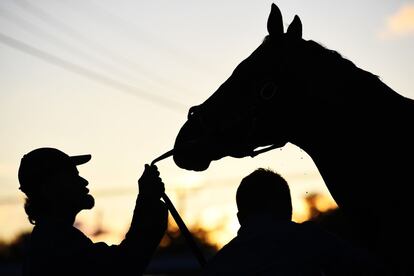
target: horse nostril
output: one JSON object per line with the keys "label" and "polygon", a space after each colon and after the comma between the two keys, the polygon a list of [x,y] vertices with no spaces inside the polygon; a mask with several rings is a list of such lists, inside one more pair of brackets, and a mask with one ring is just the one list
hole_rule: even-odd
{"label": "horse nostril", "polygon": [[196,109],[197,111],[197,106],[194,106],[190,108],[188,114],[187,119],[188,119],[192,118],[195,114]]}

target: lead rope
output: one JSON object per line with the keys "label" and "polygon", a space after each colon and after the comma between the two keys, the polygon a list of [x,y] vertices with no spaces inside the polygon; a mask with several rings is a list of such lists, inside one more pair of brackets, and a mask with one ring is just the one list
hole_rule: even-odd
{"label": "lead rope", "polygon": [[[202,268],[206,265],[206,260],[202,252],[196,243],[191,233],[186,226],[184,222],[174,206],[172,202],[167,195],[163,192],[162,198],[175,221],[187,242],[192,250]],[[173,155],[174,150],[170,150],[152,161],[151,166],[155,165],[156,162],[160,161],[169,157]]]}

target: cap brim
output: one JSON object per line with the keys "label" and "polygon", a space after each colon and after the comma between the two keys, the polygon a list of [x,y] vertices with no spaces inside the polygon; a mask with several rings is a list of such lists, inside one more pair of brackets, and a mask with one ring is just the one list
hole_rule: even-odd
{"label": "cap brim", "polygon": [[90,160],[91,160],[91,155],[89,154],[85,155],[71,156],[70,157],[71,161],[76,165],[80,165],[86,163]]}

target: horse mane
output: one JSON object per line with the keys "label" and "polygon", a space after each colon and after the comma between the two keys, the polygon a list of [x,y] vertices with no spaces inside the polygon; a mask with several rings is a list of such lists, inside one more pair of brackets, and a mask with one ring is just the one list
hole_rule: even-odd
{"label": "horse mane", "polygon": [[324,71],[331,71],[332,66],[339,70],[338,74],[348,74],[352,72],[354,76],[364,79],[369,82],[376,81],[376,82],[381,81],[379,76],[367,71],[362,69],[357,66],[351,61],[343,56],[338,52],[334,50],[330,49],[319,43],[312,40],[304,40],[305,48],[310,56],[316,58],[318,62],[315,63],[318,68],[316,69],[321,69]]}
{"label": "horse mane", "polygon": [[334,64],[338,66],[344,67],[348,69],[353,69],[357,68],[359,69],[353,62],[345,58],[338,52],[334,50],[332,50],[326,47],[319,43],[312,40],[307,40],[309,41],[305,41],[305,43],[309,50],[313,55],[316,55],[323,65],[324,64]]}
{"label": "horse mane", "polygon": [[[330,49],[315,41],[292,38],[285,36],[288,49],[288,55],[292,62],[297,66],[298,70],[301,70],[317,83],[319,82],[325,86],[325,96],[330,98],[337,97],[332,94],[333,89],[337,91],[336,95],[344,100],[354,101],[351,104],[361,104],[361,106],[371,103],[373,99],[376,99],[375,103],[380,109],[382,105],[396,104],[400,104],[402,99],[409,104],[409,109],[412,109],[413,101],[406,98],[399,94],[384,83],[379,76],[360,68],[348,59],[342,56],[339,52]],[[263,40],[262,45],[272,43],[278,44],[281,40],[275,39],[270,35],[267,35]]]}
{"label": "horse mane", "polygon": [[358,93],[354,95],[361,100],[365,99],[371,102],[373,98],[382,99],[386,102],[390,100],[395,100],[400,101],[402,96],[385,84],[378,75],[376,75],[357,66],[350,60],[342,56],[339,52],[332,50],[313,40],[302,40],[303,45],[301,48],[306,52],[301,56],[308,60],[312,67],[311,71],[317,74],[322,74],[331,87],[335,87],[338,84],[348,88],[346,93]]}
{"label": "horse mane", "polygon": [[[315,41],[311,40],[301,40],[302,45],[305,50],[305,55],[308,57],[314,58],[316,60],[312,60],[313,64],[317,67],[316,69],[323,70],[321,71],[331,72],[332,65],[339,70],[339,73],[346,73],[353,72],[359,74],[363,77],[376,79],[377,81],[381,78],[377,75],[373,74],[358,67],[351,61],[343,56],[338,52],[330,49]],[[262,44],[265,44],[270,42],[272,38],[270,35],[264,37]],[[298,42],[292,41],[293,44],[297,44]],[[300,56],[303,58],[305,56]]]}

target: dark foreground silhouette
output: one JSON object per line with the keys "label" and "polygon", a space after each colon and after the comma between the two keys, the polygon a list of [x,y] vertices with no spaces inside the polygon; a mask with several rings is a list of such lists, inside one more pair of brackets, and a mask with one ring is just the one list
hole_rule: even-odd
{"label": "dark foreground silhouette", "polygon": [[309,222],[299,224],[292,221],[292,203],[288,184],[280,175],[269,170],[258,169],[242,180],[236,195],[236,199],[238,211],[237,215],[241,226],[236,237],[223,247],[209,263],[204,271],[203,275],[327,275],[374,275],[374,269],[379,269],[367,251],[355,247],[334,235],[325,231]]}
{"label": "dark foreground silhouette", "polygon": [[160,198],[164,191],[164,185],[155,166],[145,166],[145,170],[138,182],[140,192],[137,198],[135,210],[130,227],[123,241],[118,245],[109,246],[103,242],[94,243],[80,231],[73,226],[76,216],[81,210],[90,209],[94,206],[94,198],[89,194],[87,189],[88,181],[80,176],[76,166],[86,163],[91,159],[91,155],[69,156],[61,151],[53,148],[40,148],[30,152],[22,158],[19,170],[20,189],[27,195],[25,210],[28,215],[29,221],[35,225],[31,234],[29,250],[23,266],[23,275],[142,275],[150,261],[167,227],[167,210]]}
{"label": "dark foreground silhouette", "polygon": [[408,161],[414,154],[412,124],[414,116],[414,101],[400,95],[387,86],[376,76],[359,68],[336,52],[328,49],[313,41],[302,39],[302,23],[296,15],[285,34],[281,12],[273,3],[267,26],[269,33],[259,47],[247,58],[239,64],[228,80],[224,82],[216,92],[202,104],[190,108],[187,121],[178,133],[174,148],[174,160],[179,167],[199,171],[207,169],[211,161],[230,156],[238,158],[255,155],[255,148],[267,146],[272,148],[281,147],[290,142],[307,152],[316,165],[334,199],[350,220],[357,233],[359,242],[374,253],[388,265],[387,273],[394,275],[413,275],[410,251],[412,247],[414,230],[410,222],[413,211],[412,199],[413,162]]}

